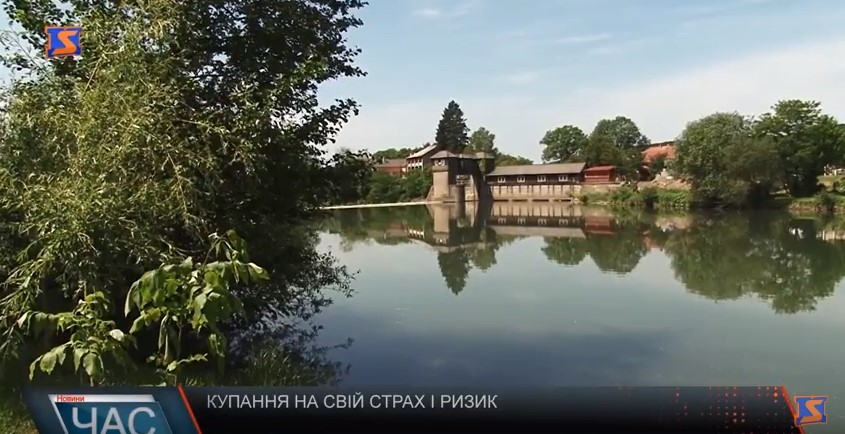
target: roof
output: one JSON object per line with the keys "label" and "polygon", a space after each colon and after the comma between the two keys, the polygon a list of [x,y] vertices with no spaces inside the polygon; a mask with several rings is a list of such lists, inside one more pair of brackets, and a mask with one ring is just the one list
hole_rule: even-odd
{"label": "roof", "polygon": [[667,158],[674,158],[676,151],[676,149],[673,142],[666,142],[666,143],[654,145],[646,149],[642,153],[643,159],[645,163],[649,163],[654,159],[660,156],[664,156]]}
{"label": "roof", "polygon": [[406,160],[401,158],[399,159],[385,159],[380,163],[375,166],[379,167],[392,167],[403,166],[406,164]]}
{"label": "roof", "polygon": [[440,146],[437,144],[431,144],[418,151],[411,154],[407,157],[405,158],[409,159],[416,158],[420,158],[433,151],[437,149]]}
{"label": "roof", "polygon": [[584,170],[585,172],[602,171],[611,170],[615,169],[615,166],[609,165],[606,165],[602,166],[595,166],[588,168]]}
{"label": "roof", "polygon": [[446,150],[442,150],[430,156],[433,159],[437,159],[453,157],[457,158],[474,159],[479,159],[488,158],[487,154],[483,152],[473,153],[464,153],[458,154],[450,152]]}
{"label": "roof", "polygon": [[488,176],[528,175],[561,174],[580,174],[584,169],[586,163],[558,163],[556,164],[543,164],[521,165],[500,166],[495,168]]}

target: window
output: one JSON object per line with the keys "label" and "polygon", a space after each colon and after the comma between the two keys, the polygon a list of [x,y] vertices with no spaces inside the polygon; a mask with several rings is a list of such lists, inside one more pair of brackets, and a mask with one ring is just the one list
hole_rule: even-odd
{"label": "window", "polygon": [[567,175],[559,175],[559,179],[558,177],[559,182],[567,182],[569,180]]}
{"label": "window", "polygon": [[526,182],[525,181],[525,177],[523,176],[518,176],[517,178],[517,182],[522,183]]}
{"label": "window", "polygon": [[546,177],[545,175],[541,175],[537,177],[537,181],[541,183],[545,183],[546,181]]}
{"label": "window", "polygon": [[498,177],[498,180],[496,180],[500,183],[504,183],[506,181],[505,177]]}
{"label": "window", "polygon": [[544,218],[538,219],[538,224],[543,226],[547,225],[547,220]]}

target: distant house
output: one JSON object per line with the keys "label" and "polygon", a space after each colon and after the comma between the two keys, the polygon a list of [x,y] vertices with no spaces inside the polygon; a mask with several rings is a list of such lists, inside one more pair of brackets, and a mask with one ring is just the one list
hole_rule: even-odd
{"label": "distant house", "polygon": [[582,175],[585,165],[584,163],[559,163],[555,164],[541,164],[500,166],[496,168],[486,176],[488,185],[547,185],[576,184],[582,182]]}
{"label": "distant house", "polygon": [[607,166],[594,166],[583,170],[583,182],[587,184],[592,184],[615,183],[617,180],[617,172],[615,166],[605,165]]}
{"label": "distant house", "polygon": [[406,160],[401,158],[397,159],[385,159],[380,163],[375,165],[376,170],[387,173],[394,176],[401,176],[405,170],[406,166]]}
{"label": "distant house", "polygon": [[667,160],[670,160],[674,158],[676,154],[676,149],[673,141],[667,141],[669,142],[656,143],[651,145],[642,152],[643,162],[647,167],[653,160],[662,157]]}
{"label": "distant house", "polygon": [[640,175],[645,179],[655,178],[672,179],[673,175],[665,166],[656,173],[651,167],[653,162],[658,158],[662,158],[667,161],[675,158],[676,154],[676,148],[673,141],[656,143],[648,147],[642,152],[643,164],[643,168]]}
{"label": "distant house", "polygon": [[407,169],[421,169],[425,167],[429,167],[431,163],[431,157],[442,149],[439,144],[432,144],[406,157],[406,165]]}

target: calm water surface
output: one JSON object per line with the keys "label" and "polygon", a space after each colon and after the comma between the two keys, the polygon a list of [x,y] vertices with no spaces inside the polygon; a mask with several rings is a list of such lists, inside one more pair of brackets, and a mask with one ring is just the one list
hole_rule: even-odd
{"label": "calm water surface", "polygon": [[828,394],[829,425],[808,432],[845,432],[845,283],[845,239],[845,224],[773,213],[710,215],[611,215],[608,211],[557,204],[495,204],[484,209],[440,206],[340,211],[327,224],[321,243],[352,270],[358,270],[354,297],[339,300],[322,315],[322,342],[330,346],[352,338],[352,346],[331,352],[332,358],[350,366],[344,385],[786,385],[791,394]]}

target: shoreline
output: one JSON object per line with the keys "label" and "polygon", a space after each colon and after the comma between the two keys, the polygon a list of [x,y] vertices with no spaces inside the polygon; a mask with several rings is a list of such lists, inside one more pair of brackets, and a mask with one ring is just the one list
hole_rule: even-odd
{"label": "shoreline", "polygon": [[435,204],[440,204],[445,202],[431,201],[416,201],[412,202],[404,202],[382,203],[355,204],[349,205],[338,205],[326,206],[319,208],[322,210],[337,210],[350,209],[373,208],[389,207],[412,206]]}
{"label": "shoreline", "polygon": [[[746,208],[745,211],[774,210],[786,211],[794,214],[819,216],[828,215],[845,215],[845,207],[838,206],[831,212],[820,209],[815,206],[804,203],[797,203],[793,202],[786,204],[771,204],[755,208]],[[358,209],[365,209],[433,205],[454,204],[454,202],[432,201],[414,201],[410,202],[372,203],[343,205],[336,205],[320,207],[323,211]],[[572,205],[613,209],[645,210],[650,208],[641,205],[625,204],[615,204],[605,199],[585,202],[579,201],[556,201],[551,203],[564,203]],[[684,206],[660,206],[651,209],[655,211],[675,212],[684,211],[705,211],[709,209]],[[494,203],[550,203],[547,201],[506,201],[494,201]]]}

